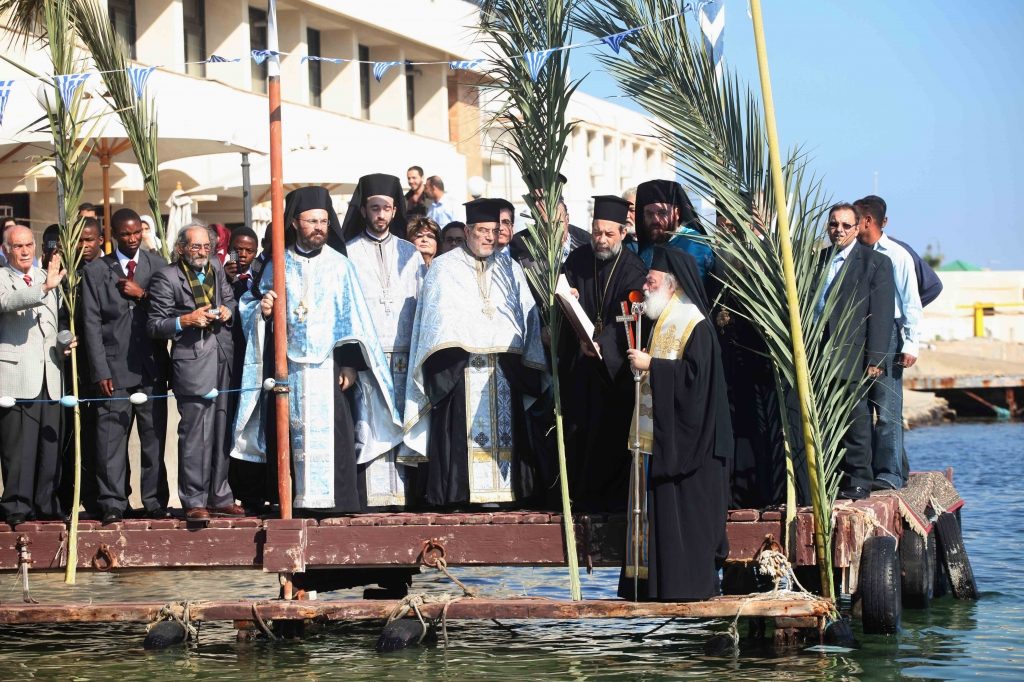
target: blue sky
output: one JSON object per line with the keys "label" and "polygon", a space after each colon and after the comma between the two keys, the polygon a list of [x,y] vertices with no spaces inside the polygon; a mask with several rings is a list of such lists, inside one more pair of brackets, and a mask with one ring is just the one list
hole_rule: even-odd
{"label": "blue sky", "polygon": [[[802,142],[813,156],[813,166],[834,198],[852,200],[873,192],[877,171],[877,193],[889,203],[889,231],[923,253],[927,244],[939,244],[947,260],[962,259],[990,269],[1024,269],[1024,44],[1024,0],[986,0],[982,2],[920,0],[840,2],[836,0],[767,0],[762,3],[780,136],[783,149]],[[727,0],[725,58],[752,86],[757,84],[756,58],[746,0]],[[599,97],[618,93],[613,79],[601,72],[589,48],[573,51],[573,75],[590,72],[581,89]]]}

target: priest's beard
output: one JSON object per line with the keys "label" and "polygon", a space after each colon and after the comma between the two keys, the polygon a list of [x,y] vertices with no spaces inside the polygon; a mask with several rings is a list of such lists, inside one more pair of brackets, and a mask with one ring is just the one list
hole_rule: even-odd
{"label": "priest's beard", "polygon": [[601,261],[607,261],[618,256],[622,248],[622,242],[620,241],[610,248],[602,250],[594,246],[594,250],[596,258]]}
{"label": "priest's beard", "polygon": [[655,321],[659,319],[675,293],[667,287],[663,286],[656,291],[651,291],[645,292],[645,313],[648,318]]}

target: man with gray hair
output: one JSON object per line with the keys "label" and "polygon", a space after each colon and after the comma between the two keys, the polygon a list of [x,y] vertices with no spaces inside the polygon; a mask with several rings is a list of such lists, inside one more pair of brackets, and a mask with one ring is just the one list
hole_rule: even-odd
{"label": "man with gray hair", "polygon": [[201,222],[193,221],[179,233],[175,245],[177,262],[157,271],[150,284],[151,310],[148,325],[149,333],[154,339],[172,339],[171,362],[171,383],[179,409],[178,481],[179,495],[189,521],[206,521],[212,516],[244,516],[244,510],[236,504],[228,480],[227,423],[227,396],[218,392],[228,388],[233,349],[230,327],[235,300],[221,265],[212,255],[213,243],[209,229]]}

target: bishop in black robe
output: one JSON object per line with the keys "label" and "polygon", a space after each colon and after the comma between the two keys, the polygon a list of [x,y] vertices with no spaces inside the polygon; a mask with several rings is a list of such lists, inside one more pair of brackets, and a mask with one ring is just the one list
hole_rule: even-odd
{"label": "bishop in black robe", "polygon": [[569,485],[574,507],[580,511],[622,511],[625,507],[630,464],[628,437],[633,412],[635,388],[634,376],[625,355],[628,347],[626,324],[615,319],[623,315],[622,302],[627,300],[629,292],[642,289],[647,269],[638,255],[623,247],[629,202],[614,196],[596,196],[595,200],[592,240],[570,254],[564,265],[564,273],[570,286],[578,293],[579,303],[595,326],[594,338],[601,354],[600,359],[586,350],[568,324],[561,337],[559,372],[565,428]]}
{"label": "bishop in black robe", "polygon": [[633,560],[629,556],[620,581],[619,593],[623,598],[668,601],[704,600],[719,594],[717,574],[728,553],[726,521],[729,498],[727,471],[734,446],[719,346],[710,320],[708,305],[694,259],[682,251],[657,246],[644,290],[647,295],[647,316],[657,320],[649,342],[651,354],[631,349],[628,354],[633,367],[648,372],[642,392],[640,429],[641,451],[649,454],[644,467],[646,502],[644,536],[639,546],[646,551],[646,560],[641,560],[634,593]]}

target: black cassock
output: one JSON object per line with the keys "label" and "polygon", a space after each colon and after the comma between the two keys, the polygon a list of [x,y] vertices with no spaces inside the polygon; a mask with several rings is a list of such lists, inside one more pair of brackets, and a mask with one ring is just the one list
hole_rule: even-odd
{"label": "black cassock", "polygon": [[[583,354],[576,334],[566,324],[560,341],[559,366],[566,439],[566,449],[570,491],[575,508],[581,511],[620,511],[625,508],[629,476],[629,431],[634,407],[634,378],[625,354],[628,346],[625,324],[616,321],[616,317],[622,315],[621,302],[627,299],[629,291],[642,289],[647,270],[642,260],[630,250],[623,248],[618,258],[601,261],[595,257],[592,246],[588,244],[573,251],[564,264],[564,273],[570,285],[578,290],[580,305],[595,324],[600,320],[601,330],[595,335],[603,358],[592,358]],[[645,321],[644,327],[650,328],[654,322]]]}
{"label": "black cassock", "polygon": [[[681,359],[672,360],[653,358],[650,370],[653,409],[654,441],[647,483],[648,522],[649,526],[648,577],[638,581],[639,599],[644,600],[682,601],[707,599],[719,593],[717,573],[728,553],[726,522],[729,497],[728,470],[732,441],[720,355],[711,325],[706,318],[698,323],[692,332]],[[633,580],[623,570],[618,595],[633,599]]]}
{"label": "black cassock", "polygon": [[[464,373],[470,354],[461,348],[449,348],[435,352],[425,360],[423,366],[426,394],[431,404],[427,462],[418,466],[417,479],[418,491],[428,506],[451,507],[468,504],[470,500],[469,464],[468,453],[466,384]],[[535,493],[536,457],[529,446],[523,402],[523,395],[536,396],[540,394],[542,374],[538,370],[522,366],[522,356],[514,353],[498,354],[497,362],[510,386],[513,439],[512,462],[512,489],[517,504],[529,503]]]}

